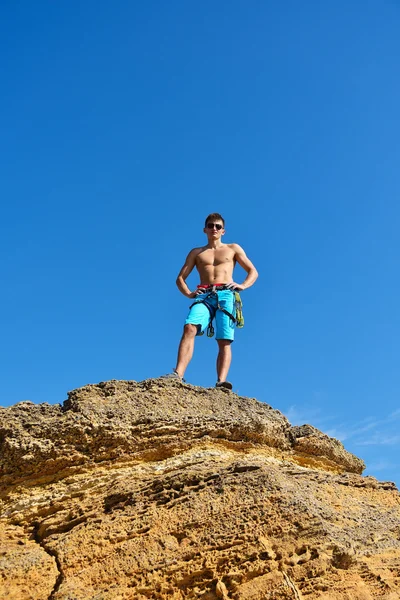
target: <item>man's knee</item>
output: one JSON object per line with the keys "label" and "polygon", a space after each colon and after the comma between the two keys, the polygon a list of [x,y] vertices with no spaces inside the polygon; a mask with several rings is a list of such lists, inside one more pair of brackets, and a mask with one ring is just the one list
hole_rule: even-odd
{"label": "man's knee", "polygon": [[184,325],[183,336],[186,337],[195,337],[197,333],[197,325],[191,324],[186,324]]}
{"label": "man's knee", "polygon": [[226,347],[231,345],[233,340],[223,339],[217,339],[217,344],[218,342],[219,349],[222,349]]}

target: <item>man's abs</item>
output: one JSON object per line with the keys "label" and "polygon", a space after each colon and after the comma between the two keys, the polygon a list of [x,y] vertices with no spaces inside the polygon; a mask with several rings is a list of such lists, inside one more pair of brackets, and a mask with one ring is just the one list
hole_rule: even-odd
{"label": "man's abs", "polygon": [[205,285],[217,283],[228,283],[232,282],[233,271],[235,263],[234,260],[235,253],[229,246],[225,246],[220,249],[207,249],[200,251],[196,258],[196,266],[199,273],[201,284]]}

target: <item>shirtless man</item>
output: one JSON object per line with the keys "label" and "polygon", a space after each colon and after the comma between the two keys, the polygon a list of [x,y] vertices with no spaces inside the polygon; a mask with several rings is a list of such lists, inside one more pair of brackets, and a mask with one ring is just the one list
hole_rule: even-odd
{"label": "shirtless man", "polygon": [[[221,239],[225,232],[225,221],[219,213],[212,213],[206,218],[204,232],[207,236],[208,241],[205,246],[192,249],[189,253],[176,281],[178,288],[188,298],[195,299],[195,303],[191,308],[185,322],[183,334],[180,342],[176,367],[168,377],[182,380],[186,369],[193,355],[195,336],[203,334],[210,322],[211,315],[215,314],[216,330],[216,338],[219,349],[216,366],[217,370],[217,380],[216,387],[224,387],[231,390],[233,385],[226,381],[231,362],[231,344],[234,338],[235,323],[232,318],[223,312],[221,308],[225,310],[230,314],[235,314],[235,300],[234,291],[242,291],[253,285],[258,276],[257,270],[239,245],[234,243],[224,244]],[[190,291],[186,283],[186,279],[195,267],[197,268],[200,278],[200,283],[195,291]],[[242,284],[234,283],[233,278],[233,272],[236,262],[247,272],[247,276]]]}

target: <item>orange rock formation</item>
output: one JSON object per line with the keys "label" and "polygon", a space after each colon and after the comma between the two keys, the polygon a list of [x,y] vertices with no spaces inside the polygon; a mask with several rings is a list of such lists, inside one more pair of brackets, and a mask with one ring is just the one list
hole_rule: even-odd
{"label": "orange rock formation", "polygon": [[304,599],[345,600],[400,599],[400,497],[393,484],[362,476],[363,462],[346,451],[342,444],[308,425],[293,428],[281,413],[258,401],[221,390],[201,388],[155,378],[140,383],[115,381],[86,386],[70,393],[63,406],[24,402],[0,411],[0,599],[98,600],[161,599],[184,600],[192,598],[245,600]]}

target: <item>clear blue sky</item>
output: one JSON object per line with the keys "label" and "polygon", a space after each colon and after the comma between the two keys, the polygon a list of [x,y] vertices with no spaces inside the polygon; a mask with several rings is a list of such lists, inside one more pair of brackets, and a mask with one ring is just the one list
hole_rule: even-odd
{"label": "clear blue sky", "polygon": [[[2,2],[0,23],[1,215],[1,406],[23,401],[61,403],[70,389],[112,378],[141,380],[168,372],[173,366],[188,302],[178,291],[174,281],[188,251],[204,242],[203,220],[210,211],[222,212],[227,222],[225,240],[241,244],[261,274],[255,286],[243,294],[246,328],[237,332],[230,378],[239,394],[261,399],[287,414],[292,423],[308,422],[343,441],[347,448],[367,461],[367,474],[400,482],[399,345],[400,107],[400,6],[392,1],[295,2],[242,1],[193,3],[182,0],[140,2],[92,0],[82,2]],[[200,338],[186,378],[195,385],[214,386],[215,341]],[[244,279],[239,267],[235,280]]]}

